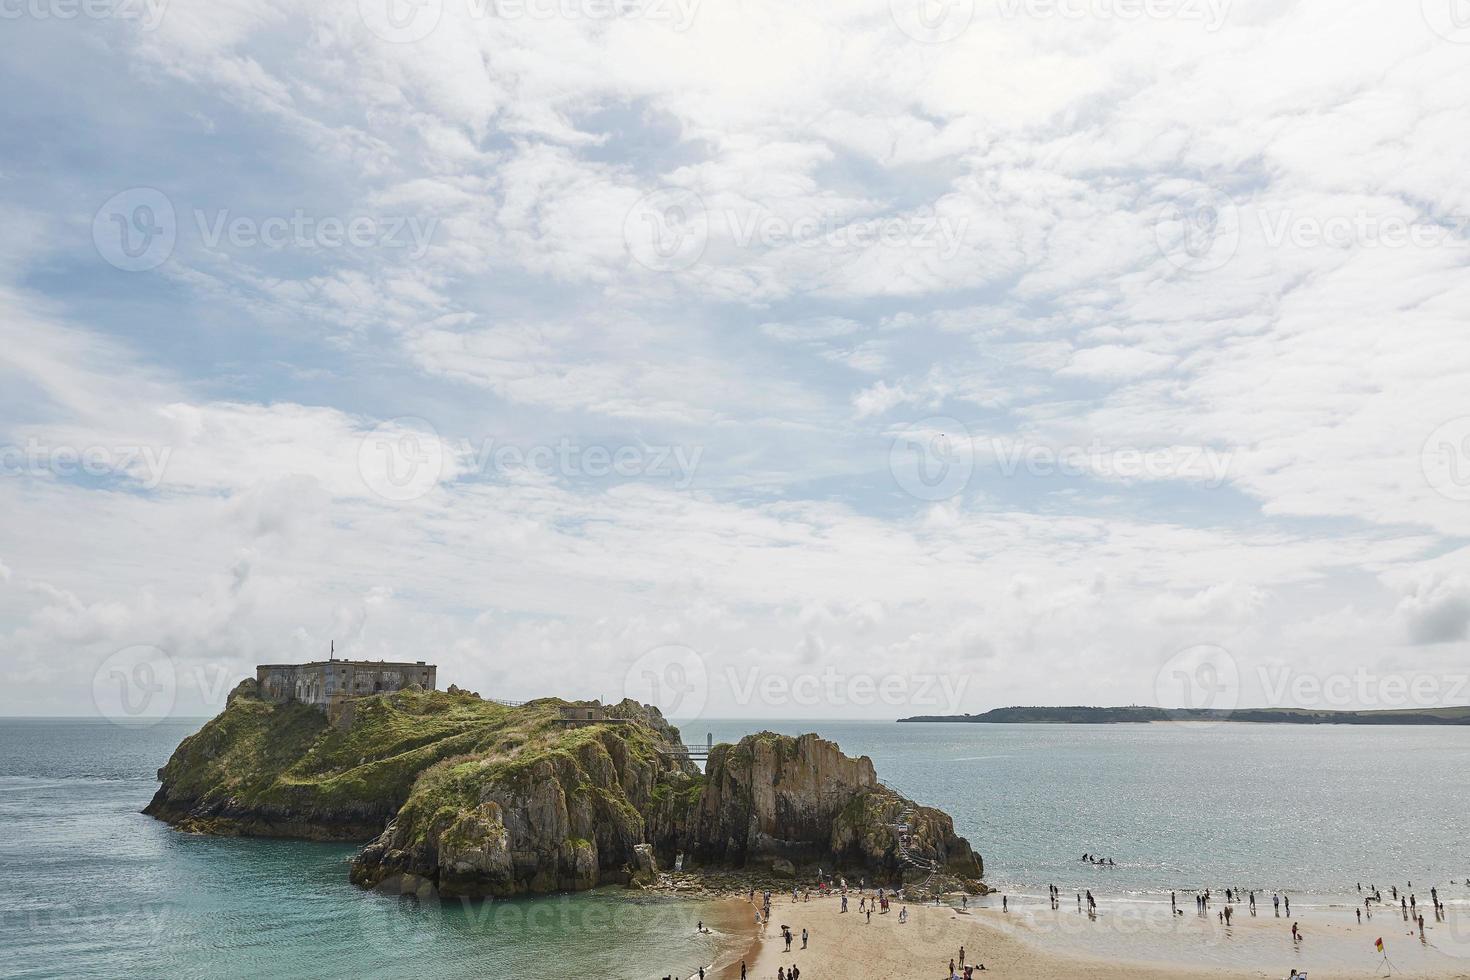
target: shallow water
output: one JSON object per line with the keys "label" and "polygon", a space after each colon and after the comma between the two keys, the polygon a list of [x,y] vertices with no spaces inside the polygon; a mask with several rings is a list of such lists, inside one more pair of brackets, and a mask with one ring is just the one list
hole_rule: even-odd
{"label": "shallow water", "polygon": [[[427,904],[361,892],[347,881],[352,845],[266,840],[208,838],[182,834],[138,812],[156,790],[155,771],[198,722],[160,724],[152,728],[122,729],[104,722],[0,720],[0,861],[7,889],[0,921],[0,974],[9,977],[274,977],[366,976],[551,978],[572,975],[619,978],[690,974],[738,944],[733,922],[724,926],[707,906],[661,898],[630,898],[625,891],[500,902]],[[715,934],[695,936],[696,922],[704,916],[715,924]]]}
{"label": "shallow water", "polygon": [[[733,738],[761,728],[797,733],[814,730],[874,759],[881,778],[905,794],[949,811],[986,860],[989,880],[1019,897],[1037,929],[1055,919],[1053,942],[1126,958],[1179,950],[1174,924],[1128,929],[1124,903],[1105,900],[1101,926],[1050,914],[1038,898],[1047,883],[1158,904],[1170,888],[1288,888],[1296,908],[1348,920],[1355,882],[1414,883],[1421,899],[1433,881],[1453,906],[1470,906],[1470,887],[1445,883],[1470,877],[1470,841],[1463,810],[1470,793],[1470,728],[909,725],[796,721],[788,723],[708,722],[684,726],[686,741]],[[7,889],[0,921],[0,974],[22,977],[271,977],[370,976],[549,978],[577,974],[610,979],[689,974],[737,947],[738,923],[722,924],[710,908],[667,899],[591,894],[506,902],[427,905],[360,892],[346,881],[352,845],[198,837],[182,834],[138,813],[156,789],[155,772],[197,720],[126,730],[105,722],[0,720],[0,858]],[[1232,947],[1200,938],[1199,958],[1229,961]],[[1114,857],[1116,869],[1091,868],[1078,860],[1083,850]],[[693,924],[702,917],[716,921],[717,935],[695,937]],[[1395,918],[1380,911],[1375,918],[1392,937]]]}
{"label": "shallow water", "polygon": [[[871,755],[881,780],[919,802],[946,810],[985,859],[988,880],[999,887],[1045,895],[1046,887],[1166,898],[1170,889],[1239,887],[1290,892],[1356,903],[1356,886],[1415,883],[1421,899],[1437,883],[1443,900],[1470,904],[1470,887],[1447,884],[1470,879],[1470,727],[1419,727],[1169,724],[1060,726],[945,723],[907,724],[797,721],[757,725],[791,735],[813,730],[838,742],[847,753]],[[706,731],[723,741],[751,732],[753,723],[714,721],[684,724],[685,741],[702,741]],[[1082,863],[1083,852],[1112,858],[1117,867],[1101,868]]]}

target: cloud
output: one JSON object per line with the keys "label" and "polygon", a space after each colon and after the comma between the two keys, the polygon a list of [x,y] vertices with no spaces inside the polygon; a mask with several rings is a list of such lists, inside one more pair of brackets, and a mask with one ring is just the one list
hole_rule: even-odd
{"label": "cloud", "polygon": [[[1462,55],[1402,3],[1374,0],[1343,9],[1236,0],[1225,20],[1006,17],[988,7],[952,42],[919,45],[897,28],[888,5],[694,4],[693,20],[489,17],[446,3],[440,27],[412,44],[384,41],[349,3],[175,1],[153,31],[17,19],[0,142],[12,151],[0,183],[0,508],[0,639],[30,682],[0,710],[86,710],[85,667],[124,645],[151,641],[238,672],[260,657],[315,656],[335,637],[367,656],[435,649],[444,679],[503,694],[618,694],[626,665],[660,642],[696,646],[714,675],[751,658],[774,671],[821,659],[861,670],[975,674],[967,701],[1149,699],[1158,661],[1191,642],[1228,642],[1241,662],[1277,655],[1285,635],[1299,663],[1434,664],[1466,638],[1466,584],[1454,564],[1470,524],[1460,487],[1470,285],[1456,216],[1470,206],[1456,163],[1470,154]],[[893,434],[933,418],[955,419],[979,445],[1073,448],[1175,461],[1165,478],[1133,478],[1088,462],[1072,475],[979,465],[941,501],[909,494],[894,471]],[[424,247],[267,247],[206,241],[198,218],[288,219],[417,221]],[[177,212],[173,254],[149,274],[108,266],[92,234],[98,206],[130,187],[156,187]],[[698,452],[696,479],[495,465],[485,447]],[[429,454],[441,469],[403,500],[363,476],[363,450],[374,438]],[[42,140],[26,106],[66,107]],[[711,706],[741,709],[717,683]],[[1190,468],[1207,451],[1228,468]]]}
{"label": "cloud", "polygon": [[1396,610],[1412,643],[1419,645],[1450,643],[1470,638],[1470,579],[1460,574],[1443,578],[1434,577],[1421,580],[1410,593],[1404,596]]}

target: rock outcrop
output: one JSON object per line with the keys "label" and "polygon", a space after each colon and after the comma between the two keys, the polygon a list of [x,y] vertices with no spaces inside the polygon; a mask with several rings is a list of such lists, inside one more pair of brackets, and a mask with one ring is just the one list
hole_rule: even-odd
{"label": "rock outcrop", "polygon": [[979,884],[984,866],[966,840],[955,834],[950,816],[913,803],[879,783],[870,759],[848,757],[833,743],[810,733],[795,739],[766,732],[744,738],[739,744],[716,746],[707,764],[706,783],[691,819],[687,843],[696,860],[720,866],[769,866],[775,874],[788,875],[790,863],[864,869],[873,880],[897,881],[940,871],[967,884]]}
{"label": "rock outcrop", "polygon": [[368,841],[350,869],[353,882],[389,891],[452,896],[499,896],[590,888],[605,883],[650,886],[683,855],[685,869],[739,869],[756,876],[799,877],[805,869],[845,869],[894,884],[940,873],[955,886],[981,890],[982,863],[945,814],[912,803],[879,783],[869,758],[847,758],[835,744],[810,734],[795,739],[766,732],[714,748],[703,775],[679,752],[680,734],[654,709],[629,701],[607,708],[597,721],[569,720],[557,698],[508,708],[466,692],[403,691],[357,699],[349,725],[334,725],[309,706],[265,704],[242,684],[221,714],[183,742],[159,774],[163,784],[145,812],[196,832]]}

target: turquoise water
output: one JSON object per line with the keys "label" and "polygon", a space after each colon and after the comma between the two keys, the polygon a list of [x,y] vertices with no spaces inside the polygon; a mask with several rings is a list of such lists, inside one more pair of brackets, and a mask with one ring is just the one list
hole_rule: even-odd
{"label": "turquoise water", "polygon": [[[701,908],[667,900],[593,894],[508,902],[425,905],[363,893],[346,882],[352,846],[181,835],[138,813],[156,789],[155,771],[198,722],[168,722],[140,730],[87,721],[0,720],[0,857],[6,892],[0,924],[0,974],[21,977],[270,977],[371,976],[545,978],[576,975],[626,979],[688,973],[719,958],[732,937],[692,935]],[[1387,886],[1413,880],[1421,897],[1434,882],[1452,906],[1470,905],[1469,875],[1470,728],[906,725],[841,722],[758,723],[719,721],[685,724],[686,740],[729,739],[762,728],[795,733],[817,730],[854,754],[869,754],[885,782],[923,803],[945,808],[985,857],[990,881],[1023,894],[1054,882],[1064,889],[1159,899],[1170,888],[1282,888],[1305,906],[1347,900],[1359,881]],[[1079,863],[1082,851],[1109,855],[1119,866],[1106,871]]]}
{"label": "turquoise water", "polygon": [[[1470,903],[1470,820],[1470,727],[1372,727],[1226,724],[1201,726],[1172,724],[1072,726],[794,722],[762,725],[789,735],[814,730],[839,743],[848,754],[868,754],[882,780],[905,795],[948,812],[986,861],[988,881],[1008,889],[1045,893],[1046,886],[1166,897],[1169,889],[1241,887],[1346,899],[1357,886],[1415,883],[1421,895],[1435,882],[1445,900]],[[722,741],[748,732],[752,723],[714,721],[684,725],[686,741],[702,740],[706,731]],[[1103,870],[1080,862],[1083,852],[1111,857],[1118,867]]]}
{"label": "turquoise water", "polygon": [[688,974],[715,961],[735,940],[731,935],[695,936],[702,907],[666,899],[587,894],[521,901],[427,904],[364,893],[346,880],[352,845],[199,837],[181,834],[138,812],[156,789],[155,771],[198,722],[164,723],[148,729],[122,729],[105,722],[0,720],[0,864],[6,893],[0,918],[0,975],[7,977],[307,978],[332,976],[481,977],[544,978],[570,976],[625,978]]}

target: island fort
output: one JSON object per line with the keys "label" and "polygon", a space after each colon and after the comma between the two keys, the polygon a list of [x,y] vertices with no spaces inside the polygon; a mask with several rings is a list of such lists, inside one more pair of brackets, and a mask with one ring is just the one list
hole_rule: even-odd
{"label": "island fort", "polygon": [[271,703],[299,702],[321,708],[331,715],[349,699],[372,694],[398,691],[415,684],[426,690],[435,690],[437,667],[424,661],[404,662],[342,660],[334,659],[300,664],[258,665],[256,674],[257,697]]}

